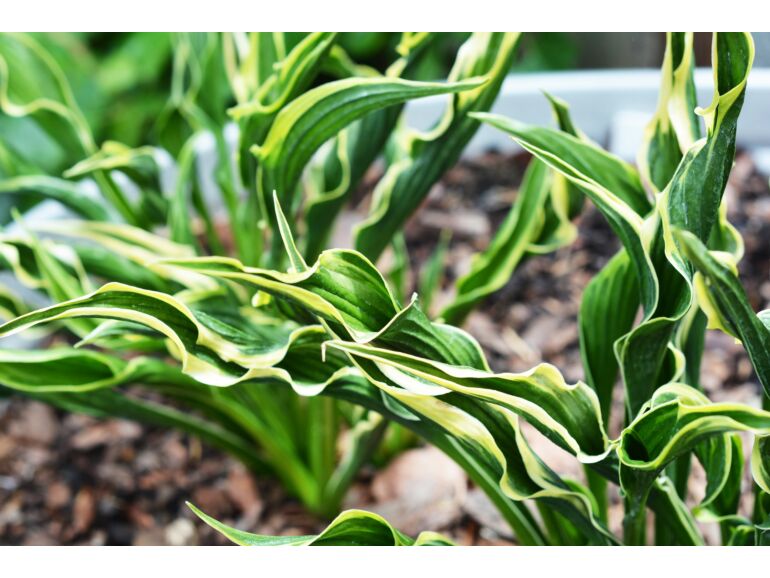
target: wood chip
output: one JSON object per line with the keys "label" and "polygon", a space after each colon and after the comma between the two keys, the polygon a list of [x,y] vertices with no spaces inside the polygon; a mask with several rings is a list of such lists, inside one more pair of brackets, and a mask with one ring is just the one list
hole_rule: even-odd
{"label": "wood chip", "polygon": [[74,535],[78,535],[87,531],[91,526],[94,520],[96,512],[96,506],[92,489],[89,487],[84,487],[76,494],[73,508],[72,531]]}

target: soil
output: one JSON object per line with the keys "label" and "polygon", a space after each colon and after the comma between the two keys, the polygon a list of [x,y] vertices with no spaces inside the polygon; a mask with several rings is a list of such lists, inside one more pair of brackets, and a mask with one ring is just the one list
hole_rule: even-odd
{"label": "soil", "polygon": [[[225,544],[226,540],[193,517],[184,504],[188,499],[216,518],[246,530],[269,534],[302,534],[317,532],[326,523],[308,514],[269,477],[254,477],[229,457],[183,434],[119,420],[100,421],[84,416],[68,414],[20,397],[0,399],[0,544]],[[580,235],[575,243],[554,253],[526,260],[510,282],[470,316],[465,327],[480,340],[495,370],[522,371],[543,360],[557,365],[571,382],[582,378],[576,319],[583,287],[620,246],[598,212],[588,205],[578,222]],[[380,471],[365,468],[347,498],[346,507],[361,507],[379,511],[408,534],[427,529],[441,531],[462,544],[513,544],[504,523],[483,494],[469,484],[463,472],[435,449],[421,447],[405,452]],[[528,158],[491,152],[461,163],[446,175],[405,230],[410,253],[413,285],[418,270],[434,249],[442,229],[451,229],[452,235],[443,285],[434,303],[437,309],[451,297],[451,283],[467,269],[472,255],[485,247],[509,208]],[[727,190],[730,220],[745,237],[746,254],[740,265],[741,276],[755,311],[770,306],[770,202],[767,177],[758,174],[749,154],[740,153]],[[728,399],[759,406],[761,390],[743,349],[725,335],[709,331],[702,371],[702,383],[713,400]],[[555,470],[581,476],[575,459],[533,437],[533,444]],[[690,499],[697,499],[703,482],[696,473]],[[610,525],[620,524],[618,510],[612,512]],[[353,212],[344,221],[354,221]]]}

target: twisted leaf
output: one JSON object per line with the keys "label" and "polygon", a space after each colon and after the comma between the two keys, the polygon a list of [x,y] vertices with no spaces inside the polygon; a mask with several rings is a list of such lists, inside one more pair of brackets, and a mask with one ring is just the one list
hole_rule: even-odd
{"label": "twisted leaf", "polygon": [[360,510],[348,510],[339,515],[320,534],[313,536],[273,536],[253,534],[225,525],[204,513],[188,501],[187,506],[203,521],[236,544],[242,546],[450,546],[454,544],[439,534],[432,532],[422,532],[415,540],[392,527],[386,520],[376,514]]}

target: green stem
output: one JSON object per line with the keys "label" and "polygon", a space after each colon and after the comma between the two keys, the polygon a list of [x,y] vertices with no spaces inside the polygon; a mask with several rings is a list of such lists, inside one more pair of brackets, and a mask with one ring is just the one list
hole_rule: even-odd
{"label": "green stem", "polygon": [[[756,524],[764,523],[769,513],[765,509],[765,499],[767,495],[755,482],[754,485],[754,503],[752,515],[752,521]],[[763,391],[762,400],[762,409],[766,411],[770,411],[770,398]]]}
{"label": "green stem", "polygon": [[646,508],[644,502],[634,497],[624,499],[626,513],[623,522],[623,537],[625,545],[638,546],[643,546],[646,542]]}
{"label": "green stem", "polygon": [[270,469],[274,472],[290,492],[294,494],[312,510],[318,502],[318,492],[311,473],[298,457],[295,448],[278,431],[260,418],[260,414],[251,407],[240,394],[239,387],[252,387],[256,384],[249,384],[244,386],[235,386],[228,389],[180,387],[157,385],[154,388],[177,400],[206,412],[208,408],[219,411],[236,424],[248,435],[252,442],[251,453],[255,454],[261,452]]}
{"label": "green stem", "polygon": [[316,397],[307,399],[308,407],[306,430],[308,437],[307,441],[309,466],[319,497],[317,506],[320,510],[333,513],[336,508],[336,505],[326,503],[325,494],[321,489],[325,487],[333,474],[336,462],[337,444],[339,429],[336,400],[328,397]]}
{"label": "green stem", "polygon": [[608,484],[608,480],[597,472],[586,465],[584,469],[589,488],[596,501],[598,509],[598,518],[606,524],[608,520],[608,497],[607,492]]}
{"label": "green stem", "polygon": [[542,519],[548,535],[550,544],[563,546],[582,545],[586,545],[586,539],[580,535],[574,525],[568,520],[550,507],[550,505],[541,501],[536,501],[535,503]]}
{"label": "green stem", "polygon": [[352,440],[351,445],[343,456],[330,478],[324,490],[323,504],[328,512],[327,516],[332,515],[338,511],[344,497],[362,466],[368,461],[379,446],[388,427],[392,423],[371,411],[372,415],[357,423],[351,433]]}
{"label": "green stem", "polygon": [[[678,496],[685,499],[691,466],[691,453],[687,452],[668,465],[665,470],[666,474],[673,485]],[[655,545],[673,545],[673,534],[670,527],[662,517],[656,515],[655,522]]]}

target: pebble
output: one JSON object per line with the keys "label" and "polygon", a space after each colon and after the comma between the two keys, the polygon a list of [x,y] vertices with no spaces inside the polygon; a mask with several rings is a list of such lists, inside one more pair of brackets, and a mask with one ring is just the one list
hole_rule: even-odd
{"label": "pebble", "polygon": [[406,451],[397,457],[383,470],[374,476],[371,487],[371,492],[375,502],[366,507],[382,515],[403,532],[414,536],[425,530],[437,531],[450,525],[461,517],[467,486],[467,476],[461,468],[440,451],[432,447],[423,447]]}
{"label": "pebble", "polygon": [[31,402],[26,404],[18,416],[11,423],[8,429],[8,433],[15,438],[42,445],[48,445],[54,442],[58,433],[58,428],[57,419],[54,410],[48,405],[38,402]]}
{"label": "pebble", "polygon": [[164,531],[164,539],[167,544],[173,546],[188,546],[197,544],[197,535],[195,526],[193,522],[186,518],[178,518],[166,527]]}

